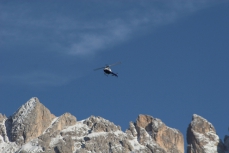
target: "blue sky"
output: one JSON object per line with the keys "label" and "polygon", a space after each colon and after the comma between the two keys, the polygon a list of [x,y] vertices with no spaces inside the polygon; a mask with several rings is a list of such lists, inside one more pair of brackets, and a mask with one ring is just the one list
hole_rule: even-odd
{"label": "blue sky", "polygon": [[[103,117],[121,126],[123,131],[127,129],[130,121],[135,121],[139,114],[147,114],[160,119],[167,125],[180,130],[186,137],[186,130],[194,113],[202,116],[212,123],[221,139],[228,133],[229,83],[229,51],[229,22],[228,18],[229,10],[229,1],[207,0],[197,0],[151,1],[142,1],[70,1],[66,2],[60,1],[0,1],[0,99],[1,103],[0,112],[8,116],[13,114],[19,107],[32,97],[36,97],[57,116],[69,112],[81,120],[93,115]],[[96,68],[119,61],[123,64],[112,67],[113,71],[118,73],[120,77],[104,76],[103,71],[92,71]]]}

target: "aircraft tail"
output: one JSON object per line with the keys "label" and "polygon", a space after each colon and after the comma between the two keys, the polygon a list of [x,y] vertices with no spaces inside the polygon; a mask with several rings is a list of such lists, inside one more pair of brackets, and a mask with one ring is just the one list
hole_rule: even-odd
{"label": "aircraft tail", "polygon": [[114,72],[110,73],[113,75],[111,76],[115,76],[118,77],[118,73],[112,73]]}

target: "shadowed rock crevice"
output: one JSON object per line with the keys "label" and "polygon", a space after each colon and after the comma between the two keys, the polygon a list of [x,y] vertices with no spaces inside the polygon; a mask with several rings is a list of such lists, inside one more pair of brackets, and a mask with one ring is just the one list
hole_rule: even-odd
{"label": "shadowed rock crevice", "polygon": [[227,135],[225,135],[224,140],[224,150],[228,152],[229,152],[229,136]]}
{"label": "shadowed rock crevice", "polygon": [[12,132],[11,134],[12,126],[12,117],[10,116],[7,120],[6,118],[5,125],[7,136],[9,141],[12,142],[13,141],[12,138]]}

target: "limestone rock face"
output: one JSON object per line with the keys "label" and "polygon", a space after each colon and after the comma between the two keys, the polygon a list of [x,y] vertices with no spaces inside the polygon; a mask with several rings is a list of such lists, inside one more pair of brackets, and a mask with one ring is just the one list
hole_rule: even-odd
{"label": "limestone rock face", "polygon": [[45,129],[47,129],[51,122],[55,117],[44,105],[39,102],[38,98],[31,98],[30,100],[23,105],[15,112],[11,118],[12,122],[11,134],[10,141],[16,142],[19,146],[37,137],[43,133]]}
{"label": "limestone rock face", "polygon": [[13,115],[8,118],[4,117],[5,116],[0,115],[1,120],[0,125],[0,152],[3,153],[13,153],[18,151],[22,145],[23,145],[27,142],[31,143],[30,141],[37,138],[37,137],[43,133],[50,124],[53,119],[56,117],[52,114],[50,112],[43,104],[41,104],[37,98],[32,98],[28,101],[17,110]]}
{"label": "limestone rock face", "polygon": [[[52,150],[52,147],[49,146],[50,143],[52,138],[53,138],[60,134],[61,130],[63,130],[63,129],[76,124],[76,117],[75,117],[69,113],[65,113],[59,117],[54,118],[52,122],[51,122],[49,127],[44,131],[42,135],[38,137],[38,145],[42,147],[44,151],[51,150]],[[71,140],[68,136],[67,139],[68,140],[70,141],[66,144],[62,142],[64,141],[60,141],[59,144],[54,147],[53,148],[57,151],[61,152],[61,149],[63,153],[63,148],[67,147],[64,150],[68,149],[68,153],[69,151],[70,153],[69,149],[72,148],[68,146],[71,145],[70,140]]]}
{"label": "limestone rock face", "polygon": [[71,126],[76,124],[76,117],[70,114],[70,113],[66,113],[60,116],[61,117],[57,117],[52,121],[54,122],[50,124],[52,125],[48,127],[45,132],[48,133],[53,134],[53,133],[58,131],[58,132],[62,130],[66,127]]}
{"label": "limestone rock face", "polygon": [[[155,140],[152,136],[152,128],[147,129],[148,124],[143,124],[140,119],[140,115],[136,122],[137,123],[130,122],[130,127],[124,134],[120,127],[109,121],[101,117],[92,116],[84,120],[76,122],[75,117],[68,113],[54,119],[48,128],[44,131],[42,135],[35,139],[23,145],[19,150],[19,152],[27,152],[29,143],[35,146],[33,150],[34,152],[39,151],[50,153],[88,153],[86,152],[97,153],[101,152],[108,153],[147,153],[179,153],[178,149],[162,148]],[[149,116],[145,115],[145,117],[149,118],[149,124],[152,125],[153,118]]]}
{"label": "limestone rock face", "polygon": [[224,153],[224,146],[222,142],[220,140],[213,125],[201,116],[194,114],[192,120],[192,121],[189,126],[187,132],[187,141],[188,145],[187,150],[188,153]]}
{"label": "limestone rock face", "polygon": [[112,132],[110,131],[114,132],[118,130],[120,130],[122,129],[118,126],[117,126],[113,123],[101,117],[97,117],[91,116],[91,117],[84,121],[84,125],[85,124],[94,132]]}
{"label": "limestone rock face", "polygon": [[3,116],[0,112],[0,123],[1,123],[7,118],[4,114]]}
{"label": "limestone rock face", "polygon": [[4,114],[3,116],[0,112],[0,136],[4,139],[2,140],[6,141],[8,140],[4,140],[7,138],[8,139],[6,131],[5,125],[3,124],[5,124],[5,120],[7,119]]}
{"label": "limestone rock face", "polygon": [[115,125],[115,124],[101,117],[96,117],[92,116],[87,119],[79,122],[76,122],[74,125],[66,127],[53,137],[52,137],[50,142],[49,143],[50,148],[46,149],[52,152],[71,153],[71,152],[82,153],[90,152],[94,153],[101,152],[109,152],[113,153],[120,152],[124,152],[124,146],[128,147],[128,143],[125,142],[126,136],[124,132],[120,131],[120,127]]}
{"label": "limestone rock face", "polygon": [[130,152],[139,153],[183,153],[183,148],[179,146],[183,143],[183,138],[179,131],[168,127],[160,120],[147,115],[139,115],[135,123],[131,122],[129,129],[125,132],[121,131],[121,127],[101,117],[92,116],[84,120],[77,122],[76,117],[75,117],[69,113],[64,114],[59,117],[54,116],[43,104],[41,104],[37,98],[32,98],[19,108],[11,117],[7,118],[0,114],[0,153],[19,153],[30,152],[37,153],[35,152],[54,153],[85,153],[89,152],[94,153],[102,152],[107,153],[132,153]]}
{"label": "limestone rock face", "polygon": [[7,118],[3,115],[0,113],[0,144],[6,142],[8,142],[9,141],[7,135],[7,133],[5,125],[5,121]]}
{"label": "limestone rock face", "polygon": [[[66,113],[58,117],[54,115],[36,98],[32,98],[23,105],[11,116],[8,118],[0,113],[0,153],[36,153],[40,152],[47,153],[124,153],[184,153],[184,144],[183,135],[176,129],[168,127],[161,120],[148,115],[139,115],[135,122],[129,122],[129,128],[124,132],[122,131],[120,126],[115,125],[114,123],[101,117],[92,116],[82,121],[77,121],[76,117],[68,113]],[[215,129],[212,124],[205,119],[199,116],[194,114],[192,121],[189,126],[187,132],[187,139],[188,145],[187,149],[188,153],[229,153],[229,136],[225,136],[223,144],[216,134]]]}
{"label": "limestone rock face", "polygon": [[[144,145],[148,144],[146,140],[148,139],[148,141],[153,141],[160,146],[160,148],[164,150],[164,152],[184,153],[184,142],[183,135],[177,130],[166,126],[160,119],[154,118],[148,115],[139,115],[137,120],[136,123],[136,128],[138,132],[139,140],[140,143]],[[148,137],[150,138],[145,138]]]}

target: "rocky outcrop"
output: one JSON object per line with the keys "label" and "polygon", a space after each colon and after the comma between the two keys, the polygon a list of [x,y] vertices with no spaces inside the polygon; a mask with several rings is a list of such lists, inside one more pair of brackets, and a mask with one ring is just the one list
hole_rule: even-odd
{"label": "rocky outcrop", "polygon": [[75,125],[77,120],[75,119],[77,118],[69,113],[66,113],[60,116],[61,117],[56,117],[52,122],[50,126],[45,130],[45,133],[49,133],[51,135],[55,132],[59,132],[65,128],[69,126]]}
{"label": "rocky outcrop", "polygon": [[[147,144],[146,139],[146,137],[151,137],[147,139],[151,140],[152,139],[155,143],[159,145],[165,152],[184,153],[184,144],[183,135],[177,130],[166,126],[160,119],[154,118],[150,116],[146,115],[139,115],[136,122],[136,128],[138,132],[139,142],[142,144]],[[146,135],[148,134],[149,136]]]}
{"label": "rocky outcrop", "polygon": [[201,116],[194,114],[192,120],[192,121],[189,126],[187,132],[187,141],[188,145],[187,150],[188,153],[224,153],[224,146],[223,144],[216,133],[216,131],[213,125]]}
{"label": "rocky outcrop", "polygon": [[3,116],[0,112],[0,123],[1,123],[7,118],[4,114]]}
{"label": "rocky outcrop", "polygon": [[69,113],[64,114],[59,117],[54,116],[43,104],[41,104],[37,98],[32,98],[23,105],[10,117],[8,119],[4,116],[0,114],[0,152],[7,153],[18,152],[16,153],[31,152],[64,153],[84,153],[88,152],[95,153],[99,152],[122,153],[128,153],[132,152],[139,153],[183,153],[183,138],[179,131],[168,127],[160,120],[147,115],[139,115],[135,123],[131,122],[129,129],[125,132],[121,131],[121,127],[101,117],[92,116],[82,121],[77,122],[76,117],[75,117]]}
{"label": "rocky outcrop", "polygon": [[55,117],[44,105],[39,102],[38,98],[31,98],[31,99],[19,108],[13,115],[10,119],[12,120],[12,124],[11,135],[10,140],[17,143],[19,145],[21,145],[41,135],[49,126],[52,121]]}
{"label": "rocky outcrop", "polygon": [[0,112],[0,143],[3,142],[8,142],[7,131],[5,125],[5,121],[7,118],[4,114],[3,116]]}
{"label": "rocky outcrop", "polygon": [[[75,148],[77,153],[86,152],[90,152],[94,153],[99,152],[108,152],[115,153],[128,151],[123,147],[123,141],[125,141],[126,137],[125,133],[121,131],[120,127],[115,125],[115,124],[101,117],[98,117],[92,116],[82,122],[79,122],[77,126],[80,127],[80,131],[83,131],[83,139],[76,141],[76,145],[77,143],[79,148]],[[79,145],[79,142],[81,142],[81,145]],[[66,133],[65,131],[62,132]]]}
{"label": "rocky outcrop", "polygon": [[[36,98],[32,98],[23,105],[11,116],[7,118],[5,115],[0,114],[0,153],[36,153],[40,152],[47,153],[96,153],[101,152],[108,153],[184,153],[184,144],[183,135],[176,129],[166,126],[161,120],[148,115],[139,115],[135,122],[129,122],[129,128],[124,132],[122,131],[120,126],[115,125],[114,123],[101,117],[92,116],[82,121],[77,121],[76,117],[68,113],[66,113],[58,117],[54,115]],[[189,153],[229,153],[229,136],[225,136],[224,143],[220,140],[216,133],[215,129],[212,124],[205,119],[195,114],[187,130],[187,140],[188,144],[187,151]]]}
{"label": "rocky outcrop", "polygon": [[[174,152],[179,153],[179,151],[174,143],[172,147],[168,147],[160,146],[153,137],[152,132],[152,127],[148,129],[147,126],[141,118],[141,117],[145,117],[150,119],[149,125],[157,124],[152,122],[154,119],[153,117],[145,115],[140,115],[135,123],[130,122],[130,127],[124,134],[120,127],[109,121],[101,117],[92,116],[82,121],[76,122],[76,119],[71,114],[67,113],[58,118],[55,118],[47,129],[42,135],[30,142],[35,146],[33,151],[40,151],[52,153],[72,153],[70,152],[79,153],[89,152],[94,153],[100,152],[119,153],[132,153],[130,152],[139,153],[170,153]],[[32,145],[28,143],[24,144],[19,151],[28,151],[28,147],[25,146]],[[173,136],[177,135],[177,130],[174,129],[170,132],[174,132]],[[170,129],[166,126],[161,122],[164,127]],[[166,144],[168,140],[165,142]]]}
{"label": "rocky outcrop", "polygon": [[92,116],[90,117],[83,122],[85,124],[91,129],[91,132],[114,132],[122,129],[121,128],[120,126],[117,126],[113,123],[109,121],[104,119],[105,118]]}
{"label": "rocky outcrop", "polygon": [[[60,134],[61,130],[63,130],[63,129],[76,124],[76,117],[75,117],[69,113],[66,113],[60,116],[61,117],[56,117],[52,122],[48,128],[44,131],[42,135],[38,137],[38,143],[43,149],[43,151],[51,150],[52,149],[49,145],[51,141],[51,139],[55,137],[59,134]],[[56,147],[55,145],[55,150],[63,150],[63,147],[72,148],[68,146],[72,143],[68,143],[64,145],[62,141],[60,141],[60,142]],[[69,138],[68,140],[70,140]]]}

